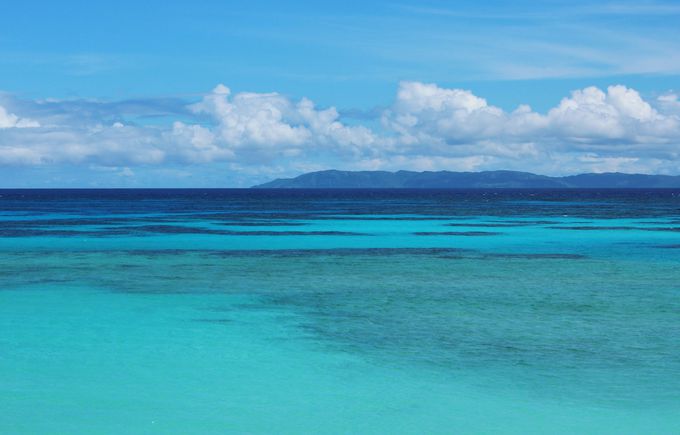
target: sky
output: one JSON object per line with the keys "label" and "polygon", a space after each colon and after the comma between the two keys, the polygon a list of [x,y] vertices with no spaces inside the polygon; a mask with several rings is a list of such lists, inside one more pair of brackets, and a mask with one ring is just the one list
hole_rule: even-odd
{"label": "sky", "polygon": [[596,171],[680,175],[680,11],[679,1],[623,1],[601,2],[561,1],[274,1],[115,1],[27,1],[3,3],[0,16],[0,187],[242,187],[316,170],[433,170],[472,171],[510,169],[556,176]]}

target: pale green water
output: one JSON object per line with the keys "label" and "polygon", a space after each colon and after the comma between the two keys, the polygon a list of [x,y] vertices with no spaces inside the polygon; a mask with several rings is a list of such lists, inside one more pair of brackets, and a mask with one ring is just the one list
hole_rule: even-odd
{"label": "pale green water", "polygon": [[[186,204],[171,213],[166,207],[182,202],[172,198],[153,214],[147,206],[120,214],[133,206],[125,201],[75,212],[59,201],[24,204],[25,216],[17,216],[15,203],[6,206],[0,256],[0,433],[680,433],[680,248],[676,202],[657,200],[663,212],[629,213],[631,201],[619,199],[617,216],[572,215],[569,203],[555,213],[553,202],[530,213],[468,215],[409,197],[404,216],[393,213],[393,200],[380,206],[359,196],[345,213],[326,202],[332,215],[258,218],[233,222],[233,218],[186,215]],[[163,227],[134,230],[130,227],[150,224],[198,229],[189,234]],[[275,209],[298,210],[302,204],[297,201]],[[213,212],[215,203],[191,206]],[[248,211],[273,208],[256,202]],[[208,230],[247,231],[251,233],[212,233]],[[325,209],[314,202],[314,214]],[[356,207],[371,211],[357,216]],[[49,234],[54,230],[82,233]]]}

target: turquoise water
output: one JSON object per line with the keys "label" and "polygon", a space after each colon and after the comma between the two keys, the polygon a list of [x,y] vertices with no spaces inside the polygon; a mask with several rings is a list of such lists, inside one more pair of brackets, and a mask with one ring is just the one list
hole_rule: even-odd
{"label": "turquoise water", "polygon": [[541,192],[207,191],[0,191],[0,433],[680,433],[680,191]]}

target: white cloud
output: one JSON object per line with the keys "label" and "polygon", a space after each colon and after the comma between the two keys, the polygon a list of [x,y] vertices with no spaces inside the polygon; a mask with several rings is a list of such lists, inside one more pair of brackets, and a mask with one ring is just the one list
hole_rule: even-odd
{"label": "white cloud", "polygon": [[247,148],[282,150],[298,147],[362,147],[372,144],[376,139],[374,134],[367,128],[346,126],[339,121],[339,115],[336,109],[332,107],[324,110],[317,110],[312,101],[304,98],[296,103],[277,93],[239,93],[232,96],[231,90],[223,85],[218,85],[213,91],[191,107],[195,113],[209,116],[216,124],[213,129],[215,142],[232,149]]}
{"label": "white cloud", "polygon": [[[577,90],[545,114],[534,112],[529,106],[523,105],[511,112],[506,112],[465,90],[441,88],[435,85],[404,81],[400,86],[395,104],[383,114],[383,125],[397,134],[398,141],[411,149],[417,148],[421,154],[424,146],[445,155],[479,155],[525,158],[546,153],[582,151],[608,153],[645,153],[676,154],[680,141],[680,119],[674,113],[661,113],[641,97],[637,91],[620,85],[608,87],[606,92],[595,87]],[[677,101],[667,96],[663,101],[669,106]]]}
{"label": "white cloud", "polygon": [[570,142],[586,142],[592,144],[610,144],[613,139],[627,143],[651,144],[658,143],[668,143],[680,139],[680,123],[676,117],[663,115],[642,99],[638,92],[620,85],[609,87],[606,93],[596,87],[591,87],[572,92],[571,97],[563,99],[558,106],[548,111],[548,121],[556,136]]}
{"label": "white cloud", "polygon": [[283,144],[292,145],[302,144],[309,139],[310,133],[302,126],[292,125],[285,121],[294,113],[294,108],[289,100],[275,93],[258,94],[254,93],[240,93],[231,98],[231,90],[223,85],[218,85],[213,91],[191,107],[195,112],[209,115],[217,124],[216,135],[219,140],[234,147],[246,145],[271,147]]}
{"label": "white cloud", "polygon": [[675,93],[670,92],[665,94],[661,95],[657,98],[657,103],[661,109],[668,113],[675,115],[677,120],[680,115],[680,97]]}
{"label": "white cloud", "polygon": [[234,156],[234,152],[230,149],[218,146],[216,142],[215,136],[210,129],[197,125],[187,125],[181,122],[177,121],[173,123],[172,130],[165,135],[168,144],[172,144],[177,155],[181,156],[191,163],[202,163],[225,159],[229,159]]}
{"label": "white cloud", "polygon": [[68,163],[72,164],[93,163],[104,165],[122,165],[159,164],[164,161],[166,154],[160,145],[158,131],[152,128],[134,127],[114,127],[96,125],[92,126],[55,126],[27,129],[6,129],[0,133],[0,159],[6,164],[24,164],[39,165]]}
{"label": "white cloud", "polygon": [[[402,82],[398,88],[395,100],[380,116],[381,124],[348,125],[334,107],[318,108],[307,98],[295,101],[277,93],[234,93],[222,84],[193,104],[171,100],[154,103],[138,102],[22,101],[5,98],[0,109],[0,165],[80,165],[115,168],[122,176],[133,177],[141,167],[168,168],[198,168],[216,162],[248,179],[256,179],[258,174],[294,175],[302,171],[326,168],[359,169],[465,170],[510,169],[556,174],[595,171],[610,171],[680,173],[680,103],[676,94],[668,93],[648,101],[633,89],[618,85],[603,89],[591,87],[574,91],[546,112],[540,113],[523,104],[510,112],[495,106],[468,90],[447,88],[418,82]],[[146,116],[159,112],[163,121],[148,124]]]}
{"label": "white cloud", "polygon": [[0,106],[0,129],[9,128],[22,128],[39,127],[40,125],[38,122],[33,120],[24,118],[20,118],[14,114],[10,113],[2,106]]}
{"label": "white cloud", "polygon": [[530,131],[535,131],[543,127],[547,120],[530,110],[529,106],[521,106],[513,112],[508,113],[497,107],[488,104],[486,100],[477,96],[466,90],[441,88],[433,84],[425,84],[417,82],[401,82],[396,100],[390,109],[384,112],[382,120],[386,128],[395,132],[400,136],[400,141],[406,144],[430,143],[455,145],[475,143],[488,139],[502,137],[511,138],[525,135]]}

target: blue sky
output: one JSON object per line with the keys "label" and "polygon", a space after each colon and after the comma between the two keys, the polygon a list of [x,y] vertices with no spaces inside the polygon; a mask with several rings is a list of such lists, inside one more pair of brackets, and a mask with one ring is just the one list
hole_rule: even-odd
{"label": "blue sky", "polygon": [[680,174],[680,2],[466,2],[404,1],[282,2],[253,0],[246,2],[205,1],[15,2],[4,5],[0,23],[0,186],[216,186],[242,186],[316,169],[457,170],[515,169],[551,174],[612,171]]}

